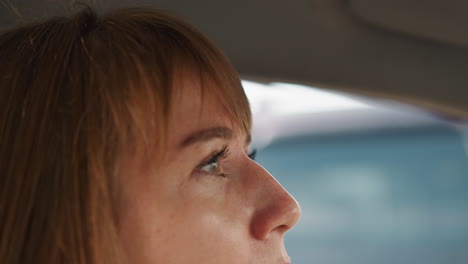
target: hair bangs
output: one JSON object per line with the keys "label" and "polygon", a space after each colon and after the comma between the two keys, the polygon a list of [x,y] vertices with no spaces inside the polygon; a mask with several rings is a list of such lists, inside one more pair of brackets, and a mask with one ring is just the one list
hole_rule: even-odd
{"label": "hair bangs", "polygon": [[[171,103],[175,92],[173,87],[178,78],[188,71],[198,73],[201,83],[202,100],[206,93],[213,93],[218,97],[235,126],[247,135],[250,135],[251,125],[251,117],[250,106],[237,73],[228,60],[220,50],[200,32],[185,22],[166,15],[160,12],[150,12],[146,9],[128,9],[123,12],[119,11],[104,17],[99,28],[94,31],[95,35],[89,41],[98,41],[92,47],[98,47],[91,56],[105,57],[98,61],[103,61],[107,65],[101,65],[102,74],[108,77],[96,78],[104,81],[98,87],[119,86],[120,91],[106,103],[112,103],[124,97],[127,101],[124,105],[127,111],[126,115],[119,111],[113,111],[114,122],[120,127],[119,131],[125,131],[145,142],[142,146],[155,150],[163,150]],[[133,124],[131,131],[125,129],[129,121]],[[128,134],[124,133],[119,138],[128,138]],[[121,120],[126,116],[131,120]],[[169,25],[166,21],[173,21]],[[114,110],[120,107],[116,106]]]}

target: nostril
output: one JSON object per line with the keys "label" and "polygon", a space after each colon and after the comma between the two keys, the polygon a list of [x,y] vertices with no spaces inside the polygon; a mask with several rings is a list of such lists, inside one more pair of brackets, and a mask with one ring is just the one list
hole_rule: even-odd
{"label": "nostril", "polygon": [[280,225],[282,226],[278,226],[276,229],[276,231],[281,232],[279,233],[284,233],[290,229],[291,227],[292,226],[284,225]]}

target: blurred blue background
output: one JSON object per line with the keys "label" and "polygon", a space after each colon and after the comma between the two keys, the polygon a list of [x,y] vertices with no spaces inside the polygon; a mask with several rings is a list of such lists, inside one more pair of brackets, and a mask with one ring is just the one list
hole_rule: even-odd
{"label": "blurred blue background", "polygon": [[468,263],[468,162],[460,135],[451,129],[438,127],[399,131],[390,131],[371,134],[347,135],[328,137],[300,137],[276,142],[259,151],[257,161],[274,175],[302,206],[303,215],[296,227],[286,235],[286,245],[294,263],[319,263],[323,264],[354,263],[432,263],[436,264],[449,263],[457,264]]}
{"label": "blurred blue background", "polygon": [[[262,142],[262,137],[270,137],[268,141],[259,148],[256,161],[270,172],[301,204],[303,214],[299,222],[286,236],[286,245],[293,263],[348,264],[393,263],[457,264],[468,263],[468,162],[466,146],[467,138],[465,133],[447,121],[439,122],[437,118],[429,122],[410,122],[406,125],[397,125],[388,118],[388,125],[370,129],[371,125],[361,125],[359,129],[337,130],[325,132],[315,129],[324,125],[316,120],[317,112],[308,116],[301,115],[300,126],[314,129],[302,129],[300,133],[286,133],[298,126],[291,123],[292,115],[280,116],[263,123],[264,128],[254,130],[254,142]],[[358,114],[353,118],[346,117],[343,122],[364,124]],[[262,120],[266,114],[254,112],[254,120]]]}

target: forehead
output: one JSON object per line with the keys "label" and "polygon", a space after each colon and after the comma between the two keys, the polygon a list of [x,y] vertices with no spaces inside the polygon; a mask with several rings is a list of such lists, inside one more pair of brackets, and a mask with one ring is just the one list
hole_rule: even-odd
{"label": "forehead", "polygon": [[171,100],[168,123],[168,142],[170,146],[176,145],[188,134],[195,131],[215,127],[226,127],[235,131],[235,125],[224,104],[222,94],[217,90],[216,83],[206,78],[202,79],[201,76],[192,72],[186,72],[178,77],[174,82],[174,92]]}

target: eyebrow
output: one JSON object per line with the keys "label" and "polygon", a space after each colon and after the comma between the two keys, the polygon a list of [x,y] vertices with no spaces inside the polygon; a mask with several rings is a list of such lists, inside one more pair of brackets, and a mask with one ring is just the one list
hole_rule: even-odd
{"label": "eyebrow", "polygon": [[189,136],[184,139],[180,145],[182,147],[186,147],[190,145],[192,145],[196,143],[208,141],[217,138],[228,139],[232,139],[233,135],[233,134],[232,130],[226,127],[214,127],[216,128],[203,129],[205,130],[198,131],[189,135]]}
{"label": "eyebrow", "polygon": [[[198,131],[191,134],[184,139],[180,145],[181,148],[187,147],[196,143],[203,142],[205,142],[216,138],[227,139],[229,139],[228,140],[233,138],[233,131],[230,129],[226,127],[213,127],[215,128],[211,128]],[[246,143],[250,145],[251,137],[249,134],[246,139]]]}

